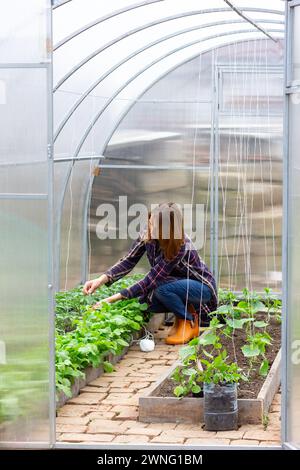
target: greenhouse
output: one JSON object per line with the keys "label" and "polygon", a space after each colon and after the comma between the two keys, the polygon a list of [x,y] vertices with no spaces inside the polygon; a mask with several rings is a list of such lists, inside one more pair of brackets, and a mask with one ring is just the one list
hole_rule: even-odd
{"label": "greenhouse", "polygon": [[[300,113],[300,0],[184,0],[113,0],[11,0],[0,8],[0,111],[1,133],[0,155],[1,287],[0,373],[0,448],[107,448],[138,447],[249,448],[300,449],[300,257],[300,228],[299,213],[300,161],[298,156]],[[228,388],[235,403],[229,412],[210,404],[213,387]],[[166,242],[162,225],[168,214],[171,222]]]}

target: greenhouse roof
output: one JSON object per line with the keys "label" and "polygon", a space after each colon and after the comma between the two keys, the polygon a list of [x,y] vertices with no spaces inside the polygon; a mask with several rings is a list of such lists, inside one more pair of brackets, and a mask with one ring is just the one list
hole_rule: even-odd
{"label": "greenhouse roof", "polygon": [[[54,2],[53,32],[54,36],[54,122],[55,128],[56,158],[67,156],[65,142],[70,136],[70,129],[74,129],[73,117],[77,123],[82,112],[86,124],[79,132],[81,137],[75,149],[71,151],[72,158],[88,153],[85,143],[95,125],[101,125],[102,132],[109,136],[120,120],[115,118],[120,115],[120,106],[114,106],[119,101],[135,101],[153,84],[170,71],[201,53],[230,43],[265,38],[275,41],[284,37],[284,2],[280,0],[232,0],[213,0],[209,2],[202,0],[152,0],[145,1],[117,0],[110,2],[101,2],[97,0],[74,0],[58,1]],[[89,112],[89,120],[85,117]]]}

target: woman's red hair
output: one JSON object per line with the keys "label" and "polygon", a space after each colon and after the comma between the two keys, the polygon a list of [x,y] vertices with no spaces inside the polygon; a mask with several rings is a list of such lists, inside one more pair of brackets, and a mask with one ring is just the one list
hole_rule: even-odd
{"label": "woman's red hair", "polygon": [[[166,259],[171,260],[177,255],[184,241],[184,230],[182,212],[180,208],[177,204],[171,202],[169,203],[163,203],[159,205],[149,213],[148,220],[148,233],[147,240],[157,239],[162,250]],[[150,218],[152,218],[154,234],[151,235],[150,222]]]}

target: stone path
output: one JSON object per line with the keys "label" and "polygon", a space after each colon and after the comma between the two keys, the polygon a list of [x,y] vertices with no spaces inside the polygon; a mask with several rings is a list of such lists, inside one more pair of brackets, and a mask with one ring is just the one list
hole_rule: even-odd
{"label": "stone path", "polygon": [[202,445],[218,445],[269,446],[280,445],[280,393],[276,394],[270,410],[268,426],[265,430],[263,425],[243,425],[237,431],[217,432],[204,431],[199,425],[168,423],[143,423],[138,421],[138,399],[178,357],[179,346],[167,346],[163,340],[167,333],[167,328],[159,330],[155,335],[156,343],[155,351],[148,353],[141,352],[138,346],[132,346],[122,360],[116,366],[114,372],[105,374],[82,389],[79,396],[70,400],[67,404],[58,410],[57,423],[57,440],[61,442],[92,444],[144,444],[151,443],[155,444]]}

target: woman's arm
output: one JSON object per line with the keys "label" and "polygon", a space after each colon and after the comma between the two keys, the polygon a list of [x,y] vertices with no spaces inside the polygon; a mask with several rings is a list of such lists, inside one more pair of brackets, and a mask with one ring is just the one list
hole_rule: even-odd
{"label": "woman's arm", "polygon": [[146,249],[145,247],[145,243],[141,234],[140,234],[138,238],[132,245],[128,253],[123,257],[114,265],[104,273],[98,278],[86,282],[83,288],[83,292],[85,295],[92,294],[96,289],[105,284],[110,284],[122,278],[132,270],[144,253]]}
{"label": "woman's arm", "polygon": [[122,299],[124,297],[119,293],[118,293],[111,296],[100,301],[93,305],[94,310],[95,309],[100,308],[102,303],[106,302],[107,303],[112,303]]}
{"label": "woman's arm", "polygon": [[154,266],[151,269],[145,277],[141,280],[126,289],[121,290],[120,293],[124,298],[131,298],[136,297],[147,294],[148,291],[154,289],[165,279],[166,279],[179,261],[184,256],[185,250],[185,245],[183,244],[175,258],[171,260],[167,260],[166,258],[162,257],[160,261]]}
{"label": "woman's arm", "polygon": [[132,245],[129,250],[127,254],[123,257],[114,265],[104,273],[107,277],[109,283],[112,283],[123,277],[129,273],[133,269],[145,252],[146,248],[144,238],[143,240],[141,233],[138,238]]}
{"label": "woman's arm", "polygon": [[98,278],[86,282],[83,288],[83,293],[86,295],[93,294],[94,291],[101,286],[107,283],[108,282],[108,278],[105,273],[98,277],[100,278]]}

